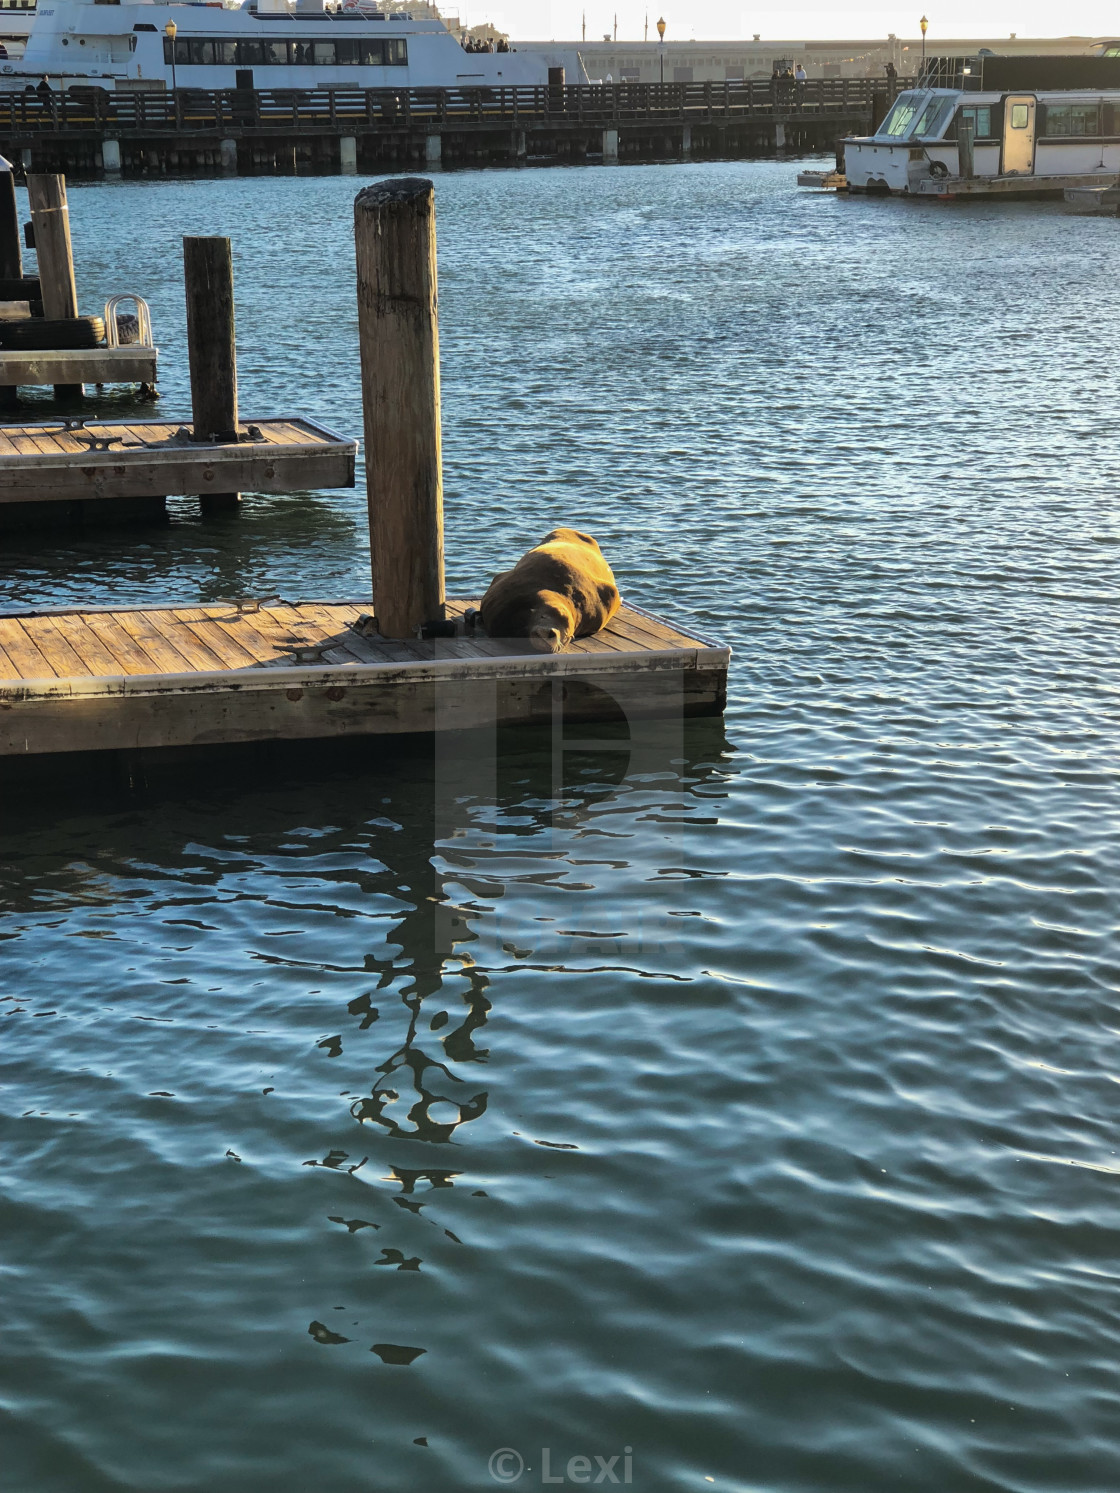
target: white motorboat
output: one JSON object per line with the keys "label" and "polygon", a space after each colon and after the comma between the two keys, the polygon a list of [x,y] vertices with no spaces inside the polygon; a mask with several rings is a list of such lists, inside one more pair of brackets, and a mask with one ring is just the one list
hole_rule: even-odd
{"label": "white motorboat", "polygon": [[[954,69],[954,86],[918,86],[901,93],[873,135],[844,140],[844,168],[849,191],[927,196],[962,195],[1060,195],[1067,186],[1115,177],[1120,171],[1120,58],[963,59]],[[945,67],[924,76],[933,85],[947,76]],[[1035,86],[1020,86],[1023,78],[1034,78]]]}

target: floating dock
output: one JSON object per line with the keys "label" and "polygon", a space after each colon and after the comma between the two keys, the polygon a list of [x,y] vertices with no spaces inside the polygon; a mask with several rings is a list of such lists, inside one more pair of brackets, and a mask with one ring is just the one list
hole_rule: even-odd
{"label": "floating dock", "polygon": [[0,518],[4,505],[233,492],[283,493],[310,489],[354,486],[357,445],[305,417],[238,422],[236,440],[195,440],[190,427],[175,421],[153,419],[124,422],[73,419],[0,426]]}
{"label": "floating dock", "polygon": [[157,382],[158,348],[131,343],[125,346],[41,351],[20,351],[0,350],[0,387],[13,388],[24,386],[54,385],[66,387],[90,384],[135,383],[151,386]]}
{"label": "floating dock", "polygon": [[[264,601],[186,607],[43,612],[0,616],[0,758],[79,752],[146,749],[433,731],[552,720],[557,707],[573,721],[719,714],[725,706],[730,648],[626,605],[604,630],[557,655],[535,653],[526,641],[467,637],[410,642],[365,636],[353,628],[370,604]],[[448,601],[447,619],[461,618],[472,602]]]}
{"label": "floating dock", "polygon": [[1096,171],[1091,173],[1041,176],[1021,174],[990,176],[922,178],[911,191],[914,195],[933,198],[978,199],[999,197],[1005,199],[1039,199],[1049,197],[1061,198],[1071,188],[1113,186],[1116,180],[1116,173]]}

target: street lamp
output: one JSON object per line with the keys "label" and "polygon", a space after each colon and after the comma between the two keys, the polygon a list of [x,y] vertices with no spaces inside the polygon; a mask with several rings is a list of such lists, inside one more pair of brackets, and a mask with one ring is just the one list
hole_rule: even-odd
{"label": "street lamp", "polygon": [[666,23],[663,18],[659,18],[656,25],[660,40],[660,81],[663,86],[664,83],[664,37],[666,29]]}
{"label": "street lamp", "polygon": [[922,38],[922,52],[921,63],[923,75],[925,70],[926,52],[926,34],[928,27],[928,20],[924,13],[920,20],[920,27]]}
{"label": "street lamp", "polygon": [[173,94],[177,89],[176,77],[175,42],[178,27],[174,20],[168,20],[164,28],[165,34],[170,42]]}

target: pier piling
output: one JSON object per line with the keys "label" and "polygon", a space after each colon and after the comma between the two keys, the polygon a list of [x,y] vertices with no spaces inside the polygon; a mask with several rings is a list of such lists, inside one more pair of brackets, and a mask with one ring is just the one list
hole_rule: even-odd
{"label": "pier piling", "polygon": [[354,201],[358,310],[374,609],[380,634],[386,638],[411,639],[421,624],[444,616],[444,582],[440,401],[434,185],[419,178],[396,178],[364,188]]}
{"label": "pier piling", "polygon": [[[195,441],[217,437],[223,440],[237,440],[238,421],[235,322],[231,242],[225,237],[183,237],[189,364]],[[200,493],[203,512],[226,511],[238,505],[239,493]]]}
{"label": "pier piling", "polygon": [[[44,317],[53,320],[71,320],[79,316],[65,179],[61,174],[30,174],[27,183],[38,266]],[[84,388],[79,384],[54,384],[55,397],[81,397]]]}
{"label": "pier piling", "polygon": [[23,273],[21,231],[15,188],[15,179],[13,170],[0,171],[0,279],[22,279]]}

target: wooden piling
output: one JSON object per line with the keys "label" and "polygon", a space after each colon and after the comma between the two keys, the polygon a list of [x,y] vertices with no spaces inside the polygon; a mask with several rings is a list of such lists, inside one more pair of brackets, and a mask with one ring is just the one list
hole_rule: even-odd
{"label": "wooden piling", "polygon": [[21,279],[23,274],[21,239],[21,230],[16,195],[14,172],[9,169],[0,172],[0,279]]}
{"label": "wooden piling", "polygon": [[374,611],[383,638],[412,638],[421,623],[444,617],[444,580],[440,400],[434,187],[429,179],[396,178],[362,189],[355,201],[357,283]]}
{"label": "wooden piling", "polygon": [[[65,181],[63,174],[33,174],[28,175],[27,183],[34,233],[44,317],[53,320],[71,320],[79,315]],[[54,385],[54,391],[57,397],[82,396],[82,385]]]}
{"label": "wooden piling", "polygon": [[[188,349],[194,433],[197,442],[213,438],[236,441],[238,424],[235,324],[231,241],[223,237],[183,237]],[[204,512],[227,510],[238,505],[240,493],[212,493],[199,495]]]}

